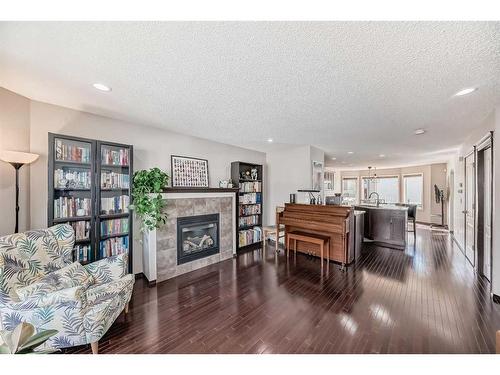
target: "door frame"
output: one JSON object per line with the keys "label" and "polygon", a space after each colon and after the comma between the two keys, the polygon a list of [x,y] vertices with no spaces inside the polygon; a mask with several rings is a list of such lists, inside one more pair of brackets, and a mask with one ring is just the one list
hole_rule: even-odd
{"label": "door frame", "polygon": [[[476,230],[476,245],[478,262],[477,265],[477,270],[480,275],[486,277],[490,282],[490,289],[493,276],[492,268],[493,262],[493,235],[491,235],[490,242],[490,275],[489,279],[485,276],[483,267],[484,265],[484,229],[482,223],[484,215],[483,211],[484,203],[484,199],[479,193],[480,189],[482,192],[484,189],[480,184],[479,173],[483,173],[484,177],[484,168],[489,167],[491,174],[490,189],[490,223],[493,228],[493,218],[494,180],[493,176],[494,170],[494,164],[493,131],[491,131],[479,141],[476,147],[476,155],[475,160],[477,161],[476,174],[476,221],[477,225]],[[485,166],[484,164],[484,156],[480,157],[480,153],[488,149],[489,147],[491,150],[491,160],[489,166]]]}
{"label": "door frame", "polygon": [[[464,156],[464,209],[463,213],[464,217],[464,251],[466,259],[470,262],[474,269],[476,270],[477,264],[477,248],[476,244],[477,236],[477,214],[476,203],[477,187],[476,189],[477,182],[476,173],[477,175],[476,160],[476,146],[474,145],[472,150]],[[473,156],[473,166],[472,179],[473,177],[472,185],[474,189],[474,193],[472,196],[472,206],[474,210],[473,223],[473,237],[474,235],[473,244],[473,259],[469,259],[467,255],[467,209],[468,203],[467,180],[467,158]]]}

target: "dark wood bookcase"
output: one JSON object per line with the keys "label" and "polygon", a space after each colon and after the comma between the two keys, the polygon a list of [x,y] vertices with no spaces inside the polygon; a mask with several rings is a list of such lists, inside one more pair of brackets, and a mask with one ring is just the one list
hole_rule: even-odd
{"label": "dark wood bookcase", "polygon": [[239,192],[237,196],[236,220],[237,224],[237,249],[244,251],[260,247],[263,245],[263,234],[262,230],[263,216],[263,169],[262,165],[238,161],[231,162],[231,178],[233,182],[239,188]]}
{"label": "dark wood bookcase", "polygon": [[133,146],[103,141],[49,133],[48,142],[48,227],[63,222],[72,225],[75,231],[75,244],[73,259],[85,264],[127,251],[129,257],[128,272],[132,272],[133,245],[132,240],[132,216],[127,207],[131,202],[131,194],[133,170]]}

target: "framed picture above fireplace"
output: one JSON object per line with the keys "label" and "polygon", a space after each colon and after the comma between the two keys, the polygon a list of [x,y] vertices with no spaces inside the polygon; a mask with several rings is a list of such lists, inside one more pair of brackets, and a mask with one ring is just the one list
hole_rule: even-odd
{"label": "framed picture above fireplace", "polygon": [[208,160],[182,156],[172,155],[171,160],[172,187],[201,188],[205,188],[209,187]]}

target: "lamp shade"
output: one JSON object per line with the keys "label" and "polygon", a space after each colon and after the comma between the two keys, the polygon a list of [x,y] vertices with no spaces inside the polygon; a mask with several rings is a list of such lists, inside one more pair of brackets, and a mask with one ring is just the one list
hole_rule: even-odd
{"label": "lamp shade", "polygon": [[13,151],[0,151],[0,160],[10,163],[21,164],[29,164],[33,162],[38,159],[39,155],[37,154],[23,152]]}

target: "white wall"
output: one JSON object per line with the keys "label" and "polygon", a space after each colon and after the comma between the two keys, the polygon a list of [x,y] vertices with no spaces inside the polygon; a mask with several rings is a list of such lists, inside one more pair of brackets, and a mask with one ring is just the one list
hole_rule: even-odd
{"label": "white wall", "polygon": [[[8,150],[29,152],[29,99],[2,88],[0,88],[0,150]],[[15,224],[15,170],[10,164],[0,161],[0,212],[2,215],[0,222],[0,236],[10,234],[14,232]],[[30,212],[30,188],[29,184],[30,166],[25,165],[20,170],[20,194],[19,203],[20,207],[19,218],[19,230],[24,231],[29,228]]]}
{"label": "white wall", "polygon": [[[31,167],[31,190],[37,194],[31,194],[31,228],[47,227],[47,174],[48,132],[134,145],[134,170],[158,167],[170,173],[170,154],[190,156],[208,159],[209,169],[210,187],[217,187],[219,180],[230,178],[230,165],[232,161],[244,161],[260,164],[265,164],[265,153],[250,150],[183,135],[160,129],[128,123],[44,103],[31,101],[30,108],[31,123],[30,132],[30,150],[41,155],[39,161]],[[134,229],[134,272],[142,272],[142,265],[141,246],[139,242],[140,236],[136,219]]]}
{"label": "white wall", "polygon": [[[441,213],[440,205],[435,203],[434,194],[434,184],[437,184],[439,188],[446,190],[446,178],[447,164],[443,163],[436,163],[438,164],[386,169],[376,169],[377,176],[399,176],[399,201],[403,202],[403,176],[407,174],[414,174],[421,173],[423,176],[423,208],[417,210],[417,221],[427,223],[440,223],[440,217],[432,215]],[[340,171],[340,178],[345,177],[354,176],[359,178],[358,183],[358,194],[361,194],[362,184],[362,177],[368,176],[368,170],[359,170],[357,171]],[[447,222],[447,202],[445,202],[445,225]]]}
{"label": "white wall", "polygon": [[311,187],[312,182],[310,156],[310,146],[296,146],[269,152],[266,155],[267,176],[266,191],[268,192],[267,209],[265,208],[267,223],[271,224],[275,224],[275,206],[283,206],[284,202],[289,202],[289,196],[292,192],[297,194],[297,200],[302,199],[302,194],[296,192],[299,189],[306,189]]}

